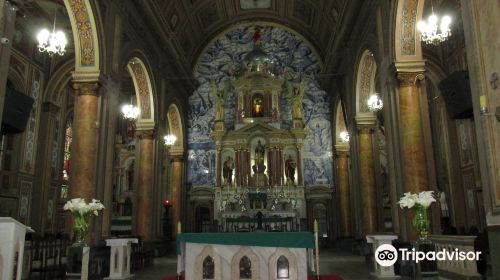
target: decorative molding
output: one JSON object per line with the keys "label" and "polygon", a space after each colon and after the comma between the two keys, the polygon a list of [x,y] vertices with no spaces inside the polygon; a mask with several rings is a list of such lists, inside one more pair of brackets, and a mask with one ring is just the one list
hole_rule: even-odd
{"label": "decorative molding", "polygon": [[249,258],[251,262],[251,272],[252,278],[246,278],[244,279],[257,280],[261,279],[260,274],[260,261],[259,257],[255,254],[251,248],[246,246],[242,246],[238,252],[234,255],[231,261],[231,279],[240,279],[240,260],[245,256]]}
{"label": "decorative molding", "polygon": [[140,130],[136,130],[136,135],[139,139],[143,140],[144,139],[153,139],[154,137],[154,132],[156,132],[152,129],[142,129]]}
{"label": "decorative molding", "polygon": [[401,22],[397,22],[402,25],[401,34],[401,55],[415,55],[416,51],[415,42],[416,23],[417,15],[417,10],[418,0],[404,0]]}
{"label": "decorative molding", "polygon": [[76,68],[92,68],[99,69],[99,50],[97,30],[91,6],[89,0],[64,0],[70,19],[73,31],[75,46],[75,52],[77,59],[76,64]]}
{"label": "decorative molding", "polygon": [[147,70],[143,61],[138,58],[134,58],[129,61],[127,68],[133,80],[135,91],[137,99],[137,103],[140,109],[140,116],[139,120],[144,119],[154,119],[153,93],[150,79],[149,74]]}

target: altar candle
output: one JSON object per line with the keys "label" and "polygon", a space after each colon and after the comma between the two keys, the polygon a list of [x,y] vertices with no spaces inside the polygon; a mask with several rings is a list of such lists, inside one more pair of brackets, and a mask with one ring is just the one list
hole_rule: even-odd
{"label": "altar candle", "polygon": [[178,221],[177,226],[177,232],[178,234],[182,233],[181,230],[181,223],[182,222]]}
{"label": "altar candle", "polygon": [[482,109],[487,107],[487,96],[485,95],[481,95],[480,98],[480,108]]}

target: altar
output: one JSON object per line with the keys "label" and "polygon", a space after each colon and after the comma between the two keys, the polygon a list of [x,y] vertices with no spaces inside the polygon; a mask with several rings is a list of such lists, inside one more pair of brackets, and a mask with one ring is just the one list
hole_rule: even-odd
{"label": "altar", "polygon": [[292,280],[307,279],[308,264],[312,264],[312,250],[314,246],[314,235],[309,232],[289,232],[285,233],[275,232],[255,232],[253,233],[184,233],[179,235],[177,240],[178,268],[178,273],[185,275],[185,279],[199,280],[206,279],[262,279],[287,279]]}
{"label": "altar", "polygon": [[[234,79],[218,83],[212,80],[212,95],[215,102],[214,126],[210,135],[215,144],[215,165],[214,218],[220,231],[295,231],[306,230],[302,228],[306,217],[302,148],[304,140],[307,135],[303,118],[302,100],[308,80],[304,77],[299,84],[293,84],[279,73],[280,68],[273,64],[268,55],[256,44],[253,50],[246,57]],[[234,110],[228,113],[225,104],[230,90],[234,95]],[[291,123],[285,123],[283,119],[285,114],[291,114]],[[290,103],[290,112],[284,111],[283,102]],[[227,119],[234,119],[234,123],[228,124]],[[225,115],[235,114],[230,118]]]}

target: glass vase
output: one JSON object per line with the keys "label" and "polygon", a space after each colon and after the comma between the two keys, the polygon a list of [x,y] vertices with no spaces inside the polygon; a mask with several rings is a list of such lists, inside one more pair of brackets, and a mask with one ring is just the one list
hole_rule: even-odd
{"label": "glass vase", "polygon": [[89,225],[88,219],[87,215],[74,214],[74,225],[75,243],[71,246],[76,247],[84,247],[88,246],[85,241],[85,238],[87,234]]}
{"label": "glass vase", "polygon": [[420,241],[427,241],[428,239],[429,230],[430,226],[430,221],[428,216],[428,212],[427,210],[428,208],[421,205],[415,205],[414,208],[414,216],[412,222],[412,223],[414,227],[418,233]]}

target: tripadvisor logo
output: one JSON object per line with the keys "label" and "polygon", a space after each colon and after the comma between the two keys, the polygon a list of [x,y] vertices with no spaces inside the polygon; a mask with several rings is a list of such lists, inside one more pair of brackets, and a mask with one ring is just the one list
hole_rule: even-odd
{"label": "tripadvisor logo", "polygon": [[444,249],[437,251],[428,251],[426,252],[414,250],[416,249],[399,248],[399,254],[395,247],[389,244],[383,244],[377,248],[374,255],[377,263],[381,266],[385,267],[394,265],[398,259],[398,257],[403,261],[414,261],[417,263],[424,260],[433,261],[437,260],[441,261],[445,260],[452,261],[478,261],[482,252],[478,251],[461,251],[456,248],[450,251]]}

